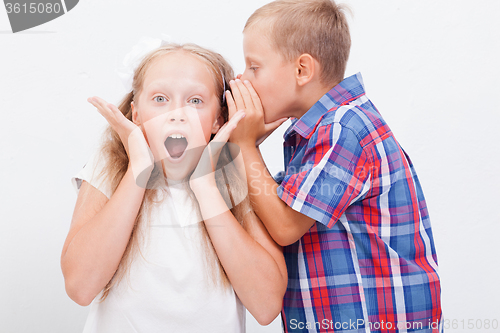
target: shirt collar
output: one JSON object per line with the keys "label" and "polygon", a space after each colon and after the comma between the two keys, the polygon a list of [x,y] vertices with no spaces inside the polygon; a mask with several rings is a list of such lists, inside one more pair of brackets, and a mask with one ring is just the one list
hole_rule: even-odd
{"label": "shirt collar", "polygon": [[295,133],[296,133],[307,139],[309,139],[322,118],[327,112],[360,97],[365,93],[363,80],[360,72],[345,79],[320,98],[300,119],[294,119],[290,127],[286,131],[283,138],[286,140]]}

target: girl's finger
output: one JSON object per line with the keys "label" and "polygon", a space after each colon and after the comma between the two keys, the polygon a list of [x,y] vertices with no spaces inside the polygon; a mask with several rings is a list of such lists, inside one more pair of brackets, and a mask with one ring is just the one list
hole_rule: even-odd
{"label": "girl's finger", "polygon": [[98,106],[98,107],[102,108],[102,109],[107,111],[107,106],[106,106],[108,103],[106,101],[99,97],[96,96],[92,98],[94,101]]}
{"label": "girl's finger", "polygon": [[216,140],[218,137],[219,133],[222,133],[227,127],[229,123],[230,122],[227,122],[221,126],[217,133],[212,141],[218,141]]}
{"label": "girl's finger", "polygon": [[230,119],[233,117],[236,112],[237,108],[231,93],[228,89],[225,93],[226,93],[226,99],[228,108],[229,118]]}
{"label": "girl's finger", "polygon": [[108,103],[106,106],[112,111],[113,111],[114,114],[119,115],[123,115],[123,114],[114,104]]}
{"label": "girl's finger", "polygon": [[104,99],[97,97],[93,97],[88,99],[89,102],[96,107],[98,111],[106,120],[113,128],[114,130],[118,132],[124,129],[130,131],[134,129],[135,125],[125,117],[121,111],[114,105],[110,103],[107,103]]}
{"label": "girl's finger", "polygon": [[[112,112],[115,119],[119,124],[125,126],[129,126],[133,124],[130,120],[125,117],[125,116],[114,104],[108,103],[107,106],[108,109]],[[132,126],[135,128],[135,125]]]}
{"label": "girl's finger", "polygon": [[106,107],[107,102],[106,102],[102,99],[98,97],[93,97],[89,99],[89,102],[93,105],[99,110],[97,111],[103,112],[109,114],[111,113],[107,106]]}
{"label": "girl's finger", "polygon": [[246,114],[245,110],[239,110],[235,115],[235,116],[232,121],[229,121],[229,123],[231,126],[228,125],[228,127],[236,127],[240,120],[242,120],[246,115]]}
{"label": "girl's finger", "polygon": [[100,106],[98,102],[94,97],[91,97],[86,100],[94,106],[94,107],[99,108],[100,108]]}
{"label": "girl's finger", "polygon": [[228,123],[228,125],[224,132],[227,134],[227,137],[224,142],[228,142],[227,141],[234,130],[237,126],[240,121],[246,116],[246,114],[244,110],[239,110],[234,116]]}
{"label": "girl's finger", "polygon": [[108,123],[112,122],[112,112],[107,107],[103,106],[100,99],[96,97],[91,97],[93,98],[89,98],[88,100],[93,106],[97,108],[98,112],[108,121]]}
{"label": "girl's finger", "polygon": [[239,111],[235,113],[233,117],[225,124],[220,128],[217,134],[212,141],[215,142],[227,142],[231,134],[237,126],[240,120],[244,118],[245,116],[245,111],[243,110],[239,110]]}

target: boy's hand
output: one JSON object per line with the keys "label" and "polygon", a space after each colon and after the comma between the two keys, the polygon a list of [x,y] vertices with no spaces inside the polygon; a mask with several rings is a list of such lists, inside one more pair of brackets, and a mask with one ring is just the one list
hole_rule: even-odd
{"label": "boy's hand", "polygon": [[261,101],[250,82],[246,80],[243,83],[239,78],[230,82],[232,93],[226,91],[226,97],[229,110],[229,117],[232,118],[236,111],[244,109],[246,114],[245,118],[231,134],[230,141],[242,147],[246,145],[257,146],[261,143],[277,128],[288,118],[283,118],[268,124],[264,123],[264,114]]}

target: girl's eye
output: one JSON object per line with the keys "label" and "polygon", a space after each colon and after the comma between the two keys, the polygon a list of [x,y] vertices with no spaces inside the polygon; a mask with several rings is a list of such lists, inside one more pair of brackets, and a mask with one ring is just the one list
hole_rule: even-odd
{"label": "girl's eye", "polygon": [[194,98],[189,101],[192,102],[194,104],[200,104],[202,103],[201,99],[197,98]]}
{"label": "girl's eye", "polygon": [[249,69],[255,72],[257,69],[257,67],[250,67]]}
{"label": "girl's eye", "polygon": [[163,96],[156,96],[155,98],[154,96],[154,101],[159,102],[157,103],[162,103],[167,101],[167,99]]}

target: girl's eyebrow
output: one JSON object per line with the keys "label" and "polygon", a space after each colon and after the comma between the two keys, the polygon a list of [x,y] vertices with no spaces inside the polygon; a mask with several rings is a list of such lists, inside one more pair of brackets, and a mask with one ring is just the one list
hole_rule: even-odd
{"label": "girl's eyebrow", "polygon": [[[152,91],[154,92],[161,91],[167,89],[171,86],[170,82],[161,81],[157,81],[150,84],[147,88]],[[200,83],[195,83],[193,84],[189,84],[189,85],[185,90],[193,91],[197,91],[198,94],[205,94],[209,95],[210,93],[209,89],[204,85]]]}

